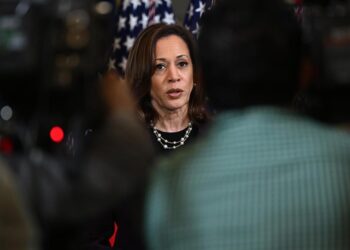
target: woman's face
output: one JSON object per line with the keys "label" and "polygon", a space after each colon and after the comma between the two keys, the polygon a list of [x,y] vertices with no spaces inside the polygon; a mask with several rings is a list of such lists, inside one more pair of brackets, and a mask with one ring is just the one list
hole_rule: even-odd
{"label": "woman's face", "polygon": [[191,92],[193,88],[193,66],[188,47],[184,41],[179,37],[175,35],[172,35],[159,39],[156,44],[155,53],[155,59],[154,63],[155,67],[155,71],[151,78],[151,92],[152,104],[156,111],[161,114],[162,113],[172,111],[183,110],[187,112]]}

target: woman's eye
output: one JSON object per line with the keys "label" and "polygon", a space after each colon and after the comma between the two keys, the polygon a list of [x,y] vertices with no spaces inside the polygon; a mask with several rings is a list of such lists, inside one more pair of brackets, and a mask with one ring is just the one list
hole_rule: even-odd
{"label": "woman's eye", "polygon": [[188,64],[188,62],[184,61],[182,61],[178,63],[179,67],[181,67],[182,68],[187,66]]}
{"label": "woman's eye", "polygon": [[156,64],[155,67],[156,70],[159,71],[164,70],[166,66],[164,65],[166,64]]}

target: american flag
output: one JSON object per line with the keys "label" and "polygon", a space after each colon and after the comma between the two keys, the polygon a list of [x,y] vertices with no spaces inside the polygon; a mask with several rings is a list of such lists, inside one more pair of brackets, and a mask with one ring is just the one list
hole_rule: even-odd
{"label": "american flag", "polygon": [[191,0],[189,4],[187,12],[185,16],[184,25],[194,36],[198,37],[199,32],[200,28],[200,20],[203,14],[211,8],[215,2],[215,0]]}
{"label": "american flag", "polygon": [[113,51],[109,61],[108,69],[117,69],[123,75],[126,67],[128,54],[138,34],[149,25],[160,22],[170,24],[175,23],[175,20],[171,0],[122,0],[117,10],[116,29],[115,37],[113,47]]}

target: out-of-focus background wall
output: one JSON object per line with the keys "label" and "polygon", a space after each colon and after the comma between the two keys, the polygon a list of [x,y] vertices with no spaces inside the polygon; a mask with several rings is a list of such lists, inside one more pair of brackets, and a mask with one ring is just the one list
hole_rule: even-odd
{"label": "out-of-focus background wall", "polygon": [[174,11],[176,17],[176,21],[182,23],[183,23],[184,17],[187,10],[187,8],[189,4],[190,0],[174,0],[172,1],[173,5]]}

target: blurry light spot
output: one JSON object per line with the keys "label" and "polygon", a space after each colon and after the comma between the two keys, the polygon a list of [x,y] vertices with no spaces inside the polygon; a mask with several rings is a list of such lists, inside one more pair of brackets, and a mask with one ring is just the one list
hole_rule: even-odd
{"label": "blurry light spot", "polygon": [[58,70],[56,73],[55,84],[60,87],[67,88],[71,86],[72,80],[72,76],[71,71],[67,70]]}
{"label": "blurry light spot", "polygon": [[64,136],[64,132],[61,127],[57,126],[55,126],[51,128],[50,132],[50,136],[51,140],[57,143],[59,143],[63,140]]}
{"label": "blurry light spot", "polygon": [[9,45],[10,49],[19,51],[24,49],[27,44],[26,38],[22,35],[24,34],[13,34],[13,35],[10,40],[10,44]]}
{"label": "blurry light spot", "polygon": [[83,10],[76,10],[69,13],[66,18],[66,24],[68,28],[72,28],[78,30],[83,30],[88,28],[90,22],[90,18],[87,12]]}
{"label": "blurry light spot", "polygon": [[81,49],[87,46],[90,39],[90,33],[86,30],[73,30],[75,29],[68,31],[66,35],[66,43],[70,48],[77,49]]}
{"label": "blurry light spot", "polygon": [[29,3],[26,1],[21,1],[17,6],[15,12],[16,10],[16,14],[20,15],[24,15],[27,14],[30,8]]}
{"label": "blurry light spot", "polygon": [[112,4],[106,1],[102,1],[102,2],[97,3],[95,7],[95,10],[98,14],[105,15],[111,12],[112,10]]}
{"label": "blurry light spot", "polygon": [[11,107],[7,105],[3,107],[0,111],[0,115],[3,120],[7,121],[11,119],[13,115],[13,111]]}

